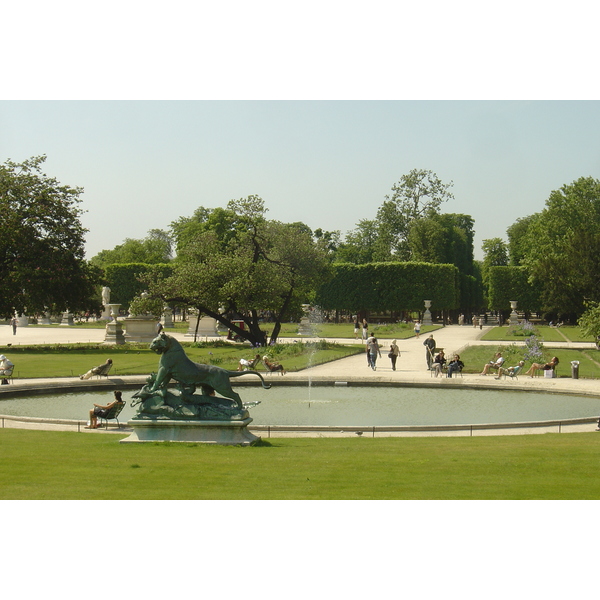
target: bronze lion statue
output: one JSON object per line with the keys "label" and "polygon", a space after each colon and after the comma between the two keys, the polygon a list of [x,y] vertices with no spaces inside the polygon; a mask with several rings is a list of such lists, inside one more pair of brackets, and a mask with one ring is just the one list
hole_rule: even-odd
{"label": "bronze lion statue", "polygon": [[187,388],[187,393],[193,394],[197,386],[202,386],[205,392],[210,392],[212,388],[222,396],[234,400],[241,409],[242,403],[240,396],[232,389],[230,378],[250,374],[256,375],[260,378],[264,389],[270,389],[270,385],[266,384],[262,376],[257,371],[231,371],[212,365],[196,363],[189,359],[180,343],[174,337],[161,332],[150,344],[150,349],[160,354],[159,369],[148,391],[150,394],[165,389],[172,378]]}

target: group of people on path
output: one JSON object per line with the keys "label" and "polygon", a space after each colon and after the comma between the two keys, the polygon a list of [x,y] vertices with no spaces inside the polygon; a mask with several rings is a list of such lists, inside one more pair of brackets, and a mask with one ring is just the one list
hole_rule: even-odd
{"label": "group of people on path", "polygon": [[[380,344],[372,332],[366,341],[367,364],[372,370],[376,370],[377,359],[382,357]],[[392,340],[388,354],[390,359],[393,372],[396,370],[396,364],[397,360],[400,355],[400,351],[396,340]]]}

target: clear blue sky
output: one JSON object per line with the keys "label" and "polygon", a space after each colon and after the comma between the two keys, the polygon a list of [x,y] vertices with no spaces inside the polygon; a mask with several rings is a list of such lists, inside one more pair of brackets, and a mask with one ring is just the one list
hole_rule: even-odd
{"label": "clear blue sky", "polygon": [[165,228],[178,217],[191,215],[197,206],[222,207],[231,199],[257,194],[265,200],[271,218],[283,221],[303,221],[311,227],[348,232],[361,218],[372,218],[395,182],[414,168],[431,169],[445,182],[453,181],[455,199],[442,205],[443,212],[467,213],[475,219],[476,257],[481,258],[481,240],[501,236],[516,219],[540,211],[551,191],[581,176],[600,177],[600,103],[596,101],[4,101],[0,103],[0,160],[20,161],[34,155],[47,154],[46,172],[66,184],[82,186],[88,256],[121,243],[126,237],[143,238],[150,228]]}

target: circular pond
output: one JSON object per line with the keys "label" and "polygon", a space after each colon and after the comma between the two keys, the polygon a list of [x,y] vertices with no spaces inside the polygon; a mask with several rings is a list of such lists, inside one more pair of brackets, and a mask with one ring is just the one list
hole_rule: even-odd
{"label": "circular pond", "polygon": [[[249,409],[254,425],[333,426],[412,426],[467,425],[526,422],[596,417],[600,414],[600,398],[594,397],[505,390],[473,390],[406,387],[314,387],[309,391],[307,387],[286,387],[273,387],[267,391],[258,388],[244,387],[240,392],[244,402],[261,402]],[[112,400],[112,392],[75,392],[58,395],[39,395],[0,400],[0,414],[16,416],[85,420],[93,403],[106,404]],[[134,391],[125,391],[123,396],[127,403],[119,419],[123,423],[136,415],[136,409],[129,404]]]}

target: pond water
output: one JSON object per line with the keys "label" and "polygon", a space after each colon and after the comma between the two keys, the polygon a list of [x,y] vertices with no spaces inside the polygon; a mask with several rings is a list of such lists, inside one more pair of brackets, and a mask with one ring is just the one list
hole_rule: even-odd
{"label": "pond water", "polygon": [[[274,387],[270,390],[246,387],[239,390],[244,402],[261,402],[249,409],[254,425],[399,426],[466,425],[539,421],[594,417],[600,416],[600,398],[504,390],[499,391],[394,387],[325,387],[317,386],[309,391],[307,387]],[[94,403],[106,404],[112,401],[112,393],[100,392],[90,393],[77,392],[58,395],[38,395],[30,397],[0,400],[0,414],[22,416],[87,420],[89,411]],[[124,423],[136,414],[136,408],[129,406],[134,390],[122,393],[127,404],[118,421]]]}

